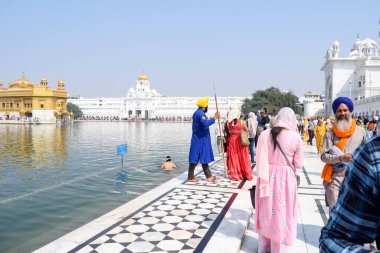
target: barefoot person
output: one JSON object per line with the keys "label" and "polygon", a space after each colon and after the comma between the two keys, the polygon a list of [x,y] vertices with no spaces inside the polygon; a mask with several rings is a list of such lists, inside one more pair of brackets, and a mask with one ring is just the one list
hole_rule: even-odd
{"label": "barefoot person", "polygon": [[214,161],[213,151],[212,150],[210,134],[209,130],[209,126],[215,123],[215,119],[218,119],[220,116],[219,112],[215,113],[214,117],[209,119],[205,114],[208,109],[208,103],[209,97],[201,98],[196,102],[198,109],[194,112],[193,116],[192,129],[192,136],[189,157],[188,182],[197,182],[198,180],[194,178],[194,170],[199,161],[202,165],[203,170],[208,181],[213,181],[217,179],[216,177],[211,174],[208,163]]}
{"label": "barefoot person", "polygon": [[176,168],[176,165],[171,161],[171,157],[169,156],[168,156],[167,155],[166,160],[161,166],[161,168],[163,168],[165,170],[173,170],[171,169]]}

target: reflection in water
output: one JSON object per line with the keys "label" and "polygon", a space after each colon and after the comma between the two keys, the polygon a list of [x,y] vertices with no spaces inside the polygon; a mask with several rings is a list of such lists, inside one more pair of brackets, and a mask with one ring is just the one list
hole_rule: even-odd
{"label": "reflection in water", "polygon": [[58,184],[62,182],[62,178],[65,173],[64,166],[66,158],[67,152],[66,129],[52,125],[0,125],[0,145],[1,149],[0,154],[0,201],[16,198]]}
{"label": "reflection in water", "polygon": [[125,191],[125,184],[128,180],[128,171],[122,169],[117,175],[115,180],[116,180],[115,188],[115,192],[118,193],[123,193],[121,192]]}
{"label": "reflection in water", "polygon": [[117,181],[118,182],[123,183],[127,182],[128,178],[128,172],[124,170],[121,170],[117,175],[116,179]]}
{"label": "reflection in water", "polygon": [[[63,167],[67,149],[66,144],[66,129],[52,125],[3,125],[1,131],[0,145],[2,149],[0,153],[0,160],[8,160],[6,164],[10,167],[2,167],[2,169],[11,169],[16,168],[22,172],[26,172],[30,170],[51,167],[59,168]],[[7,155],[12,153],[12,158]],[[57,159],[52,159],[53,156]]]}
{"label": "reflection in water", "polygon": [[[29,252],[59,237],[125,203],[141,194],[186,171],[189,146],[191,135],[191,123],[125,122],[80,122],[70,126],[57,127],[53,125],[0,125],[0,253],[19,252]],[[179,169],[168,172],[162,170],[160,166],[167,155],[171,156]],[[117,145],[128,144],[128,152],[124,157],[124,167],[116,153]]]}

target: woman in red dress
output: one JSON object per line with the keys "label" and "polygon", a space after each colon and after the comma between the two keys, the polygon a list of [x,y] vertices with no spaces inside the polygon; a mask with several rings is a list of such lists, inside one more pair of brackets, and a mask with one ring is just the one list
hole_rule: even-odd
{"label": "woman in red dress", "polygon": [[242,144],[240,135],[241,131],[247,131],[247,126],[244,120],[239,120],[241,112],[237,109],[230,109],[229,116],[227,126],[229,134],[228,146],[227,151],[227,166],[229,171],[230,179],[233,180],[253,180],[251,165],[250,164],[249,152],[248,147]]}

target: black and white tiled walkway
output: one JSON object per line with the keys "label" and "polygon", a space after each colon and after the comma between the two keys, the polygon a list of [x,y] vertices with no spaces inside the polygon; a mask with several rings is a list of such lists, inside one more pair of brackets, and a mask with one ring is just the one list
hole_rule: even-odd
{"label": "black and white tiled walkway", "polygon": [[224,173],[225,172],[216,172],[212,174],[220,179],[212,182],[207,181],[203,173],[203,172],[199,174],[194,177],[200,181],[196,182],[198,183],[186,182],[183,184],[190,185],[194,185],[212,187],[226,188],[235,189],[241,188],[241,185],[242,181],[233,181],[225,178]]}
{"label": "black and white tiled walkway", "polygon": [[196,177],[201,180],[197,183],[188,183],[184,182],[148,203],[132,213],[100,232],[96,235],[67,252],[72,252],[90,253],[149,252],[202,252],[220,224],[229,208],[239,193],[236,191],[244,185],[244,181],[232,181],[226,178],[224,172],[223,161],[219,161],[211,166],[212,174],[218,176],[219,180],[212,182],[208,182],[205,178],[202,170],[198,172]]}
{"label": "black and white tiled walkway", "polygon": [[[236,182],[225,179],[223,162],[221,159],[210,167],[212,174],[221,177],[217,182],[207,182],[200,166],[196,170],[196,176],[200,181],[196,183],[186,183],[187,172],[165,183],[70,233],[33,252],[44,253],[90,252],[94,253],[145,252],[202,252],[206,253],[257,252],[257,235],[252,226],[248,221],[252,210],[248,189],[255,182]],[[320,231],[328,216],[328,211],[324,205],[324,192],[321,183],[320,174],[323,164],[313,147],[304,145],[304,170],[299,172],[301,183],[298,194],[299,198],[299,213],[297,241],[289,252],[301,252],[315,253],[319,252],[319,239]],[[244,236],[245,230],[248,225],[248,233]]]}
{"label": "black and white tiled walkway", "polygon": [[216,192],[191,190],[185,189],[176,189],[131,217],[128,217],[114,227],[109,231],[100,235],[78,252],[140,252],[193,252],[197,247],[219,215],[226,204],[233,194]]}

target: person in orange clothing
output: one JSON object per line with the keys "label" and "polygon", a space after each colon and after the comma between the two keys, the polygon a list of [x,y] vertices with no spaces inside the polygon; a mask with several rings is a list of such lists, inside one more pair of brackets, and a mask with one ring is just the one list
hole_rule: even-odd
{"label": "person in orange clothing", "polygon": [[368,139],[372,138],[374,130],[375,126],[374,128],[374,123],[372,122],[370,122],[366,128],[365,131],[366,129],[366,135],[367,139]]}
{"label": "person in orange clothing", "polygon": [[333,101],[332,108],[336,119],[331,130],[326,133],[324,138],[321,159],[325,164],[321,177],[323,180],[323,185],[325,189],[325,195],[326,205],[329,207],[330,213],[337,200],[339,192],[339,188],[345,177],[346,167],[337,166],[337,169],[332,166],[340,163],[344,163],[348,164],[351,159],[354,152],[366,138],[364,129],[357,126],[355,119],[352,118],[352,114],[354,107],[354,105],[351,99],[347,97],[339,97]]}
{"label": "person in orange clothing", "polygon": [[316,138],[316,146],[318,154],[320,154],[322,153],[322,149],[323,139],[325,135],[326,131],[326,127],[327,128],[322,119],[319,119],[318,122],[317,126],[315,126],[314,130],[314,134]]}

